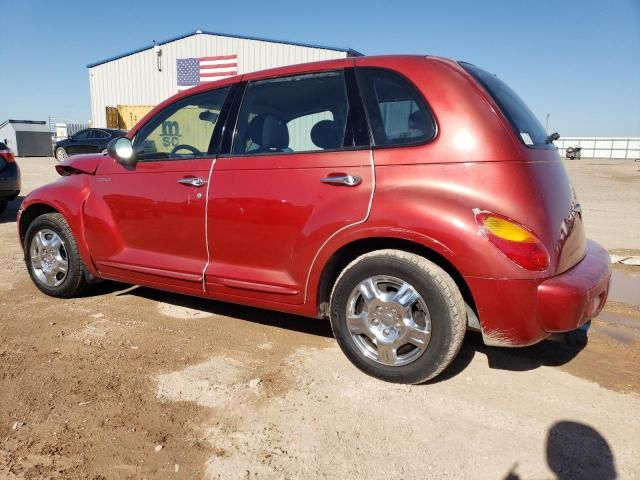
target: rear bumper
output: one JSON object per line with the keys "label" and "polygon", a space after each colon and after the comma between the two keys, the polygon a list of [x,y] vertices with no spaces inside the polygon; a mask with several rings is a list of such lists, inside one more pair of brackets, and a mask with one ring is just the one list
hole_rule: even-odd
{"label": "rear bumper", "polygon": [[539,342],[553,333],[573,331],[600,313],[606,301],[609,289],[611,274],[610,258],[608,252],[595,242],[588,241],[587,252],[583,260],[569,270],[561,274],[547,279],[519,280],[468,278],[468,282],[476,303],[484,340],[486,344],[500,346],[525,346]]}
{"label": "rear bumper", "polygon": [[16,163],[9,163],[0,173],[0,200],[11,200],[19,194],[21,187],[20,171]]}
{"label": "rear bumper", "polygon": [[550,333],[570,331],[574,330],[592,318],[598,315],[604,306],[608,295],[611,276],[611,262],[608,252],[595,242],[589,241],[586,257],[572,269],[556,277],[551,278],[541,283],[538,288],[538,316],[543,330]]}

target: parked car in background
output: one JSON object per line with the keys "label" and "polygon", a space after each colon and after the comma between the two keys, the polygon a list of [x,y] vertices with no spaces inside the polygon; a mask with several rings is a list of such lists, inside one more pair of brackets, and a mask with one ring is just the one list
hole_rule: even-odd
{"label": "parked car in background", "polygon": [[21,186],[20,171],[18,166],[15,160],[14,153],[9,149],[5,143],[0,142],[0,214],[4,211],[8,203],[19,195]]}
{"label": "parked car in background", "polygon": [[160,104],[125,137],[112,140],[107,154],[71,158],[55,167],[64,178],[32,192],[24,201],[17,222],[28,271],[37,288],[48,295],[68,298],[81,294],[97,277],[313,317],[329,317],[335,337],[346,356],[365,373],[391,382],[422,383],[440,374],[457,355],[467,328],[479,330],[487,345],[516,347],[534,344],[557,332],[573,331],[601,312],[608,294],[611,270],[608,252],[585,236],[580,208],[553,140],[523,101],[497,77],[473,65],[441,58],[420,56],[384,56],[351,58],[291,66],[222,79],[186,90]]}
{"label": "parked car in background", "polygon": [[574,146],[572,147],[568,147],[565,152],[565,156],[567,159],[574,160],[580,160],[581,158],[581,153],[582,147],[578,146]]}
{"label": "parked car in background", "polygon": [[54,154],[57,160],[61,162],[70,156],[78,154],[97,153],[106,153],[107,144],[114,138],[125,136],[126,132],[121,130],[113,129],[106,129],[90,128],[79,131],[66,139],[56,142],[54,149]]}

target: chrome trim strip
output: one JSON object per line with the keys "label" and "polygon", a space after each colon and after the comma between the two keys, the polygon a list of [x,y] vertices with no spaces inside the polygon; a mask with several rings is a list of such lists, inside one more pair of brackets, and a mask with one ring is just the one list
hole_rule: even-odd
{"label": "chrome trim strip", "polygon": [[206,185],[207,185],[205,196],[205,217],[204,221],[205,235],[205,243],[207,254],[207,261],[203,269],[201,277],[202,277],[202,284],[203,292],[206,293],[207,292],[206,285],[206,272],[210,264],[211,259],[210,256],[209,244],[208,225],[209,196],[211,185],[211,179],[213,170],[216,162],[216,158],[214,158],[211,166],[208,178]]}

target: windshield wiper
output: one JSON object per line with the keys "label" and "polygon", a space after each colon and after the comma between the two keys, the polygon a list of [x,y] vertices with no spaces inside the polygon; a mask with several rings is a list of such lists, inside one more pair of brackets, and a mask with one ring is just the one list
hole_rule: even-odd
{"label": "windshield wiper", "polygon": [[552,143],[560,138],[560,134],[556,132],[553,133],[547,136],[545,143],[547,144],[551,144]]}

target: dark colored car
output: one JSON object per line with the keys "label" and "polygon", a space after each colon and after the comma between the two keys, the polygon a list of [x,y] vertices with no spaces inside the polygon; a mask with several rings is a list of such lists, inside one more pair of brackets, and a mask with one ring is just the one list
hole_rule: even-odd
{"label": "dark colored car", "polygon": [[78,132],[66,139],[60,141],[55,144],[54,151],[55,156],[58,161],[63,161],[70,156],[78,154],[101,153],[106,153],[106,146],[112,139],[126,135],[125,131],[114,129],[107,129],[89,128]]}
{"label": "dark colored car", "polygon": [[607,300],[611,270],[608,252],[585,237],[581,209],[553,140],[519,96],[495,76],[470,64],[426,56],[385,56],[348,58],[255,72],[197,86],[162,102],[126,135],[110,142],[107,155],[86,155],[66,160],[55,168],[64,177],[31,193],[23,202],[18,223],[26,265],[35,285],[47,295],[69,298],[78,295],[98,277],[312,317],[329,317],[337,342],[350,360],[365,373],[393,382],[420,383],[438,375],[456,357],[467,328],[479,330],[488,346],[530,346],[556,332],[573,331],[597,315]]}
{"label": "dark colored car", "polygon": [[0,213],[2,213],[6,207],[9,201],[13,200],[20,192],[21,184],[19,167],[15,162],[14,153],[2,142],[0,142]]}

